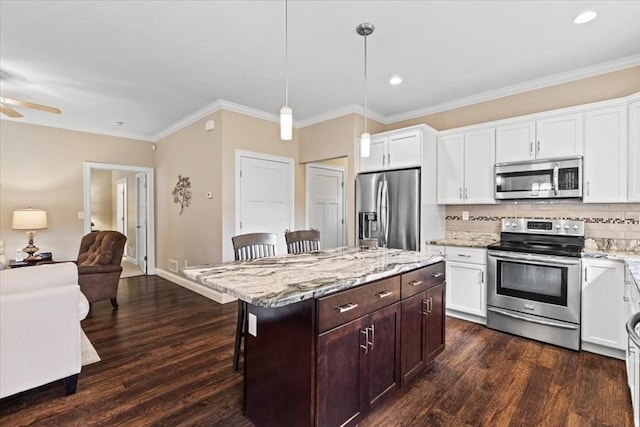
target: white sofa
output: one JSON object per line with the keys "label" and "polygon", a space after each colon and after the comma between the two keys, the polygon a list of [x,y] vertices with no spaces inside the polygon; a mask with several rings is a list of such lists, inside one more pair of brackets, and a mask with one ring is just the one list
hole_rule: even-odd
{"label": "white sofa", "polygon": [[78,376],[81,370],[81,335],[80,320],[85,318],[89,310],[89,304],[79,289],[77,267],[72,263],[60,263],[13,269],[0,270],[0,399],[8,396],[64,378],[66,394],[71,394],[75,392]]}

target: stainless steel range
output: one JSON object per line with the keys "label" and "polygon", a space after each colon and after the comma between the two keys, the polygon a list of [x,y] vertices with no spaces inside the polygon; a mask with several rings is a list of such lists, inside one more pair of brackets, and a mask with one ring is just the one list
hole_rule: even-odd
{"label": "stainless steel range", "polygon": [[502,221],[501,241],[488,247],[488,266],[487,327],[576,350],[580,350],[581,264],[581,255],[584,245],[584,221],[514,218],[507,218]]}

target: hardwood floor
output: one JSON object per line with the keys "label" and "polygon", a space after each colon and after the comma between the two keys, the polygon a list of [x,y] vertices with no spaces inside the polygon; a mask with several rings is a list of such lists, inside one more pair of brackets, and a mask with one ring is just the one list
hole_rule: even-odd
{"label": "hardwood floor", "polygon": [[[141,276],[122,280],[119,289],[120,310],[112,311],[109,301],[95,303],[88,318],[82,322],[83,328],[102,358],[101,362],[82,367],[76,395],[64,396],[62,380],[0,401],[0,426],[36,425],[41,426],[143,425],[184,426],[188,425],[243,426],[253,425],[241,414],[242,375],[231,370],[237,304],[220,305],[156,276]],[[429,369],[363,421],[362,426],[590,426],[632,426],[631,404],[626,382],[624,362],[584,352],[575,352],[493,331],[482,326],[447,317],[447,348]]]}

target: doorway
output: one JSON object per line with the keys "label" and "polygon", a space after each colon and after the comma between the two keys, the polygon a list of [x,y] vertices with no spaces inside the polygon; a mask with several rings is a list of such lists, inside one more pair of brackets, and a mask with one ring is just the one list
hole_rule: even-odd
{"label": "doorway", "polygon": [[[121,178],[117,180],[116,195],[116,230],[128,237],[127,216],[128,212],[127,207],[127,178]],[[129,245],[125,245],[123,257],[126,257],[128,253],[127,249]]]}
{"label": "doorway", "polygon": [[238,178],[236,182],[236,234],[242,234],[258,232],[267,232],[276,234],[277,238],[276,254],[287,254],[286,243],[284,237],[285,229],[293,230],[295,225],[294,214],[294,178],[293,171],[294,159],[236,150],[236,169]]}
{"label": "doorway", "polygon": [[319,163],[306,164],[306,207],[308,227],[319,230],[321,238],[320,245],[321,249],[329,249],[346,245],[346,204],[344,182],[345,184],[346,167]]}
{"label": "doorway", "polygon": [[[126,251],[127,255],[126,260],[128,264],[132,264],[141,269],[143,274],[155,274],[155,266],[154,211],[153,185],[154,181],[153,168],[141,167],[125,165],[84,162],[84,230],[85,234],[92,231],[92,213],[94,209],[93,192],[93,176],[98,176],[110,171],[112,176],[127,175],[132,177],[131,188],[136,191],[125,190],[129,197],[134,197],[134,200],[122,199],[122,213],[120,200],[121,181],[116,179],[114,194],[116,201],[114,209],[115,221],[111,223],[111,228],[120,230],[121,214],[129,220],[123,224],[127,236]],[[135,208],[136,212],[129,215],[128,211]],[[127,226],[132,226],[132,230],[127,230]],[[132,222],[136,222],[134,229]]]}

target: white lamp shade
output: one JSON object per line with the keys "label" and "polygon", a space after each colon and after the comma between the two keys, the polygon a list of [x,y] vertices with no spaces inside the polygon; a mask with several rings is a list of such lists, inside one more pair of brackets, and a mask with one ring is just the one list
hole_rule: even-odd
{"label": "white lamp shade", "polygon": [[32,209],[18,209],[13,212],[12,229],[21,230],[28,230],[47,229],[47,218],[46,211],[41,209]]}
{"label": "white lamp shade", "polygon": [[361,135],[360,145],[361,157],[369,157],[370,155],[370,135],[367,131]]}
{"label": "white lamp shade", "polygon": [[281,108],[280,113],[280,126],[281,140],[292,140],[292,109],[286,105]]}

